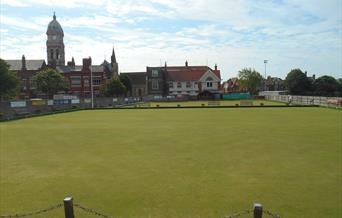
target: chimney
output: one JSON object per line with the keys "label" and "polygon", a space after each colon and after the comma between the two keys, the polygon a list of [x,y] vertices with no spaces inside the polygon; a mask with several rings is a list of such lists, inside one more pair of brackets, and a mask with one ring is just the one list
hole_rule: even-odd
{"label": "chimney", "polygon": [[217,71],[217,64],[215,64],[215,71]]}
{"label": "chimney", "polygon": [[188,61],[186,59],[185,66],[188,67]]}
{"label": "chimney", "polygon": [[315,75],[314,73],[312,77],[313,79],[314,81],[315,79]]}
{"label": "chimney", "polygon": [[307,71],[305,71],[305,76],[307,76]]}
{"label": "chimney", "polygon": [[164,65],[165,69],[167,68],[167,64],[166,60]]}
{"label": "chimney", "polygon": [[22,55],[22,70],[26,70],[26,60],[24,55]]}
{"label": "chimney", "polygon": [[90,70],[91,64],[91,58],[90,57],[88,58],[83,58],[83,67],[82,65],[83,70]]}
{"label": "chimney", "polygon": [[73,57],[72,56],[72,60],[67,62],[67,66],[72,67],[74,68],[75,66],[75,62]]}

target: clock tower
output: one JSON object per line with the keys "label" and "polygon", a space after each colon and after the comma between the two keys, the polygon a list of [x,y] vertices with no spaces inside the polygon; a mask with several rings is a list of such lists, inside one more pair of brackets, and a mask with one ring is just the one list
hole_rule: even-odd
{"label": "clock tower", "polygon": [[46,34],[47,34],[47,43],[46,41],[47,49],[47,61],[49,66],[64,66],[65,64],[65,59],[64,44],[63,40],[64,36],[64,33],[62,28],[58,21],[56,20],[56,16],[54,12],[53,19],[50,23],[49,23]]}

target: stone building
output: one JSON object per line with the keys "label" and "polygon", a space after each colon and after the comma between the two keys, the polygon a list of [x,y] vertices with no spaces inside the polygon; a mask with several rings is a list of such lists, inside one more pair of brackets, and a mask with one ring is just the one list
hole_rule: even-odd
{"label": "stone building", "polygon": [[128,96],[137,97],[143,97],[147,95],[147,87],[146,78],[147,80],[146,73],[144,72],[132,72],[128,73],[120,73],[120,75],[125,75],[128,77],[130,81],[132,86],[132,90],[129,91]]}
{"label": "stone building", "polygon": [[[118,62],[117,64],[114,47],[112,51],[111,61],[109,62],[105,60],[99,65],[93,65],[90,57],[83,59],[82,65],[76,65],[74,58],[65,65],[65,55],[64,36],[64,32],[54,13],[52,21],[48,25],[46,33],[47,37],[46,45],[47,63],[43,60],[26,60],[24,54],[21,60],[5,60],[10,66],[10,70],[15,71],[22,82],[21,92],[18,98],[31,98],[39,96],[35,91],[32,81],[32,77],[38,72],[48,67],[56,69],[59,72],[70,82],[70,90],[66,94],[75,95],[81,97],[91,97],[91,81],[93,85],[94,96],[100,96],[100,86],[104,84],[109,78],[118,77]],[[91,74],[92,76],[92,82],[91,79]]]}

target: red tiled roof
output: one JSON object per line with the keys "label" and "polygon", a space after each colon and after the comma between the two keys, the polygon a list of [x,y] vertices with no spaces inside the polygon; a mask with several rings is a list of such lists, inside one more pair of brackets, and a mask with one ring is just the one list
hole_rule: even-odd
{"label": "red tiled roof", "polygon": [[172,67],[167,66],[167,70],[168,80],[175,81],[199,81],[202,76],[209,70],[211,70],[217,77],[221,79],[220,74],[220,70],[213,70],[210,68],[206,66],[187,66],[189,67],[183,66],[170,66]]}

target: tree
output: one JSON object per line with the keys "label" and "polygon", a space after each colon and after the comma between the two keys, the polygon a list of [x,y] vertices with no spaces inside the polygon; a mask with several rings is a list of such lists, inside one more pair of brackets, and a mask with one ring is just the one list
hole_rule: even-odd
{"label": "tree", "polygon": [[292,69],[287,75],[285,80],[285,84],[288,89],[289,93],[290,94],[297,95],[301,95],[306,94],[311,91],[311,84],[309,80],[305,74],[299,69]]}
{"label": "tree", "polygon": [[18,92],[20,87],[20,82],[15,73],[9,70],[9,65],[2,59],[0,59],[0,100],[13,97],[17,95]]}
{"label": "tree", "polygon": [[315,94],[317,95],[326,96],[332,96],[336,94],[335,92],[337,92],[340,84],[339,83],[335,78],[330,76],[325,75],[316,79],[314,83]]}
{"label": "tree", "polygon": [[127,91],[130,92],[132,91],[132,86],[131,81],[128,76],[124,74],[120,74],[119,77],[119,79],[124,86],[125,86]]}
{"label": "tree", "polygon": [[342,78],[339,78],[337,81],[339,82],[338,89],[338,96],[342,96]]}
{"label": "tree", "polygon": [[125,86],[123,84],[119,79],[109,79],[105,84],[101,86],[101,91],[105,96],[110,97],[115,97],[126,94],[127,90]]}
{"label": "tree", "polygon": [[51,68],[48,68],[44,70],[39,72],[33,77],[33,81],[37,89],[37,91],[48,95],[51,97],[52,96],[60,91],[66,91],[69,89],[69,85],[67,81],[65,79],[62,74]]}
{"label": "tree", "polygon": [[247,90],[252,94],[257,94],[258,88],[260,86],[263,79],[260,73],[256,71],[253,68],[253,70],[250,68],[245,68],[240,71],[239,72],[239,79],[240,87]]}

